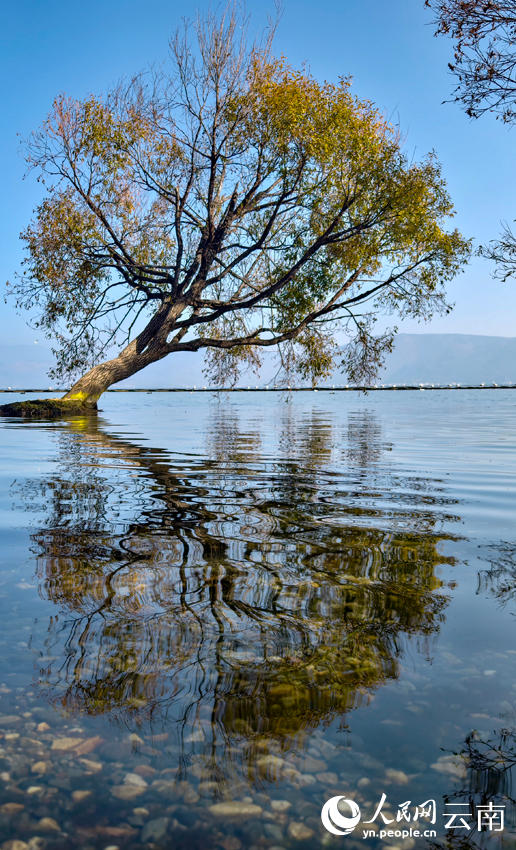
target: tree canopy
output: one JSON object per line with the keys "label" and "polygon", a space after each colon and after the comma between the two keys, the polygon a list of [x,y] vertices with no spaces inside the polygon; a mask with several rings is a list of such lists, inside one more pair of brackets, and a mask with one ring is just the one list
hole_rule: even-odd
{"label": "tree canopy", "polygon": [[[425,0],[425,4],[435,12],[436,35],[447,35],[454,41],[455,57],[449,68],[456,78],[455,101],[461,104],[469,117],[476,119],[490,112],[511,126],[516,122],[516,0]],[[516,237],[509,226],[504,224],[500,238],[479,249],[480,254],[496,262],[497,268],[494,276],[504,280],[516,274]]]}
{"label": "tree canopy", "polygon": [[450,36],[454,42],[455,55],[453,63],[449,63],[450,70],[456,76],[457,84],[455,100],[461,104],[470,117],[476,118],[487,112],[492,112],[507,122],[513,123],[516,118],[516,54],[514,48],[516,40],[516,0],[425,0],[425,4],[436,13],[437,34]]}
{"label": "tree canopy", "polygon": [[[272,54],[272,29],[262,42],[249,44],[243,23],[230,8],[218,19],[209,15],[177,32],[170,45],[170,64],[121,82],[103,98],[92,95],[81,101],[59,94],[45,123],[23,145],[28,162],[48,191],[22,236],[27,252],[24,268],[11,287],[19,304],[38,313],[37,325],[59,343],[56,377],[83,375],[67,395],[93,405],[106,388],[173,352],[205,350],[212,378],[226,387],[236,381],[240,368],[259,368],[261,351],[274,346],[284,378],[297,374],[312,382],[329,373],[340,358],[351,381],[369,381],[392,345],[395,329],[375,335],[373,326],[379,312],[425,319],[448,308],[443,287],[467,260],[471,244],[456,230],[446,229],[453,207],[435,154],[413,163],[404,151],[401,135],[370,102],[352,96],[349,79],[323,83]],[[102,362],[115,344],[122,350],[113,360]],[[350,340],[342,356],[338,333]]]}

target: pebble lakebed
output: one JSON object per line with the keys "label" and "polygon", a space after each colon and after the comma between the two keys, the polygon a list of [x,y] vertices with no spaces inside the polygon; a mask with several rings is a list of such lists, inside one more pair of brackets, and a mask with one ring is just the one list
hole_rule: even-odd
{"label": "pebble lakebed", "polygon": [[[317,836],[324,841],[324,831],[319,818],[319,809],[310,802],[317,787],[327,796],[339,792],[350,781],[328,768],[336,747],[321,740],[319,749],[313,743],[307,753],[289,758],[268,754],[257,760],[256,765],[264,780],[281,779],[285,795],[278,797],[248,787],[232,788],[231,800],[214,800],[215,783],[203,781],[203,768],[194,764],[188,768],[189,781],[178,778],[179,767],[159,770],[152,766],[161,739],[168,735],[151,736],[152,746],[134,732],[117,741],[106,741],[100,736],[85,737],[80,725],[67,723],[52,711],[39,707],[31,709],[30,694],[13,701],[13,692],[4,685],[0,689],[0,710],[19,713],[0,713],[0,831],[24,837],[9,839],[2,846],[3,850],[38,850],[45,847],[108,847],[113,850],[118,841],[132,848],[152,848],[175,837],[179,842],[187,831],[194,847],[196,833],[210,846],[231,850],[252,846],[273,848],[277,842],[302,846]],[[219,832],[221,820],[234,822],[234,835]],[[299,790],[310,788],[309,799],[303,800],[303,813],[299,812]],[[391,779],[404,785],[409,779],[401,772],[391,771]],[[364,795],[347,787],[346,795],[363,802]],[[409,850],[415,843],[410,839],[402,844],[403,850]],[[289,800],[288,786],[297,793]],[[368,785],[370,780],[363,778],[357,784]]]}
{"label": "pebble lakebed", "polygon": [[[325,847],[337,842],[323,827],[319,816],[323,801],[339,793],[370,809],[377,789],[390,786],[400,792],[419,774],[384,767],[379,760],[366,753],[335,746],[318,733],[312,735],[307,749],[298,754],[285,754],[269,740],[263,741],[264,755],[255,759],[253,782],[241,781],[223,789],[213,780],[213,772],[195,760],[183,771],[178,766],[158,769],[168,734],[149,735],[125,734],[118,739],[87,735],[80,723],[70,723],[50,709],[35,705],[31,693],[18,696],[4,684],[0,689],[0,835],[12,836],[1,845],[3,850],[72,850],[98,850],[208,847],[226,850]],[[453,784],[466,778],[466,766],[460,758],[445,754],[434,765],[412,762],[412,769],[436,771]],[[388,850],[412,850],[416,842],[412,838],[387,840]],[[348,836],[345,846],[359,848],[361,843]],[[378,833],[379,825],[372,823],[367,827]],[[393,814],[388,802],[383,811]]]}

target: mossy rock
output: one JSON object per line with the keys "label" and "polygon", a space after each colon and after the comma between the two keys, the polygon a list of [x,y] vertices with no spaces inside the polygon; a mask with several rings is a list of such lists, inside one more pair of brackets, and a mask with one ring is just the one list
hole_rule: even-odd
{"label": "mossy rock", "polygon": [[97,405],[91,406],[86,406],[82,401],[70,399],[37,399],[20,402],[9,403],[0,406],[0,416],[31,418],[60,418],[79,415],[96,414],[97,410]]}

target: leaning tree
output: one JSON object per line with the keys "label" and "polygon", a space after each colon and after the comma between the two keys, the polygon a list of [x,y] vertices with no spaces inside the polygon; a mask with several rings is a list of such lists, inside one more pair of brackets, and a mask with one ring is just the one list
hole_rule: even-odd
{"label": "leaning tree", "polygon": [[[211,377],[225,387],[235,382],[241,368],[258,368],[262,350],[274,347],[282,375],[314,380],[330,372],[339,358],[351,381],[370,381],[393,343],[395,328],[375,335],[373,325],[379,313],[425,318],[448,308],[443,287],[467,261],[470,245],[457,230],[446,230],[453,208],[435,155],[414,163],[405,155],[401,135],[371,103],[352,96],[348,79],[323,84],[272,55],[270,35],[260,42],[248,43],[242,23],[230,8],[221,18],[205,17],[177,32],[170,45],[170,64],[121,82],[104,98],[89,96],[83,102],[59,95],[42,127],[23,144],[29,167],[37,171],[48,192],[22,236],[27,253],[23,269],[10,288],[19,305],[37,313],[37,326],[58,343],[56,377],[79,377],[66,397],[93,407],[105,389],[174,352],[204,350]],[[106,360],[116,345],[117,355]]]}

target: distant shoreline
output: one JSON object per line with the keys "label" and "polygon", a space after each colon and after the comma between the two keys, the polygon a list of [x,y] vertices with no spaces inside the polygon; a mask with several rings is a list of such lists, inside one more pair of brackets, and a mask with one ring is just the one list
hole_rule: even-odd
{"label": "distant shoreline", "polygon": [[[325,386],[315,387],[239,387],[231,388],[209,387],[153,388],[131,388],[107,389],[104,393],[223,393],[238,392],[251,393],[260,392],[265,393],[278,392],[282,393],[289,392],[364,392],[409,391],[443,391],[466,390],[494,390],[505,389],[516,390],[516,384],[493,384],[489,385],[461,385],[421,386],[417,385],[385,386],[335,386],[331,387]],[[38,393],[42,394],[55,393],[66,393],[69,389],[0,389],[0,393],[15,394]]]}

